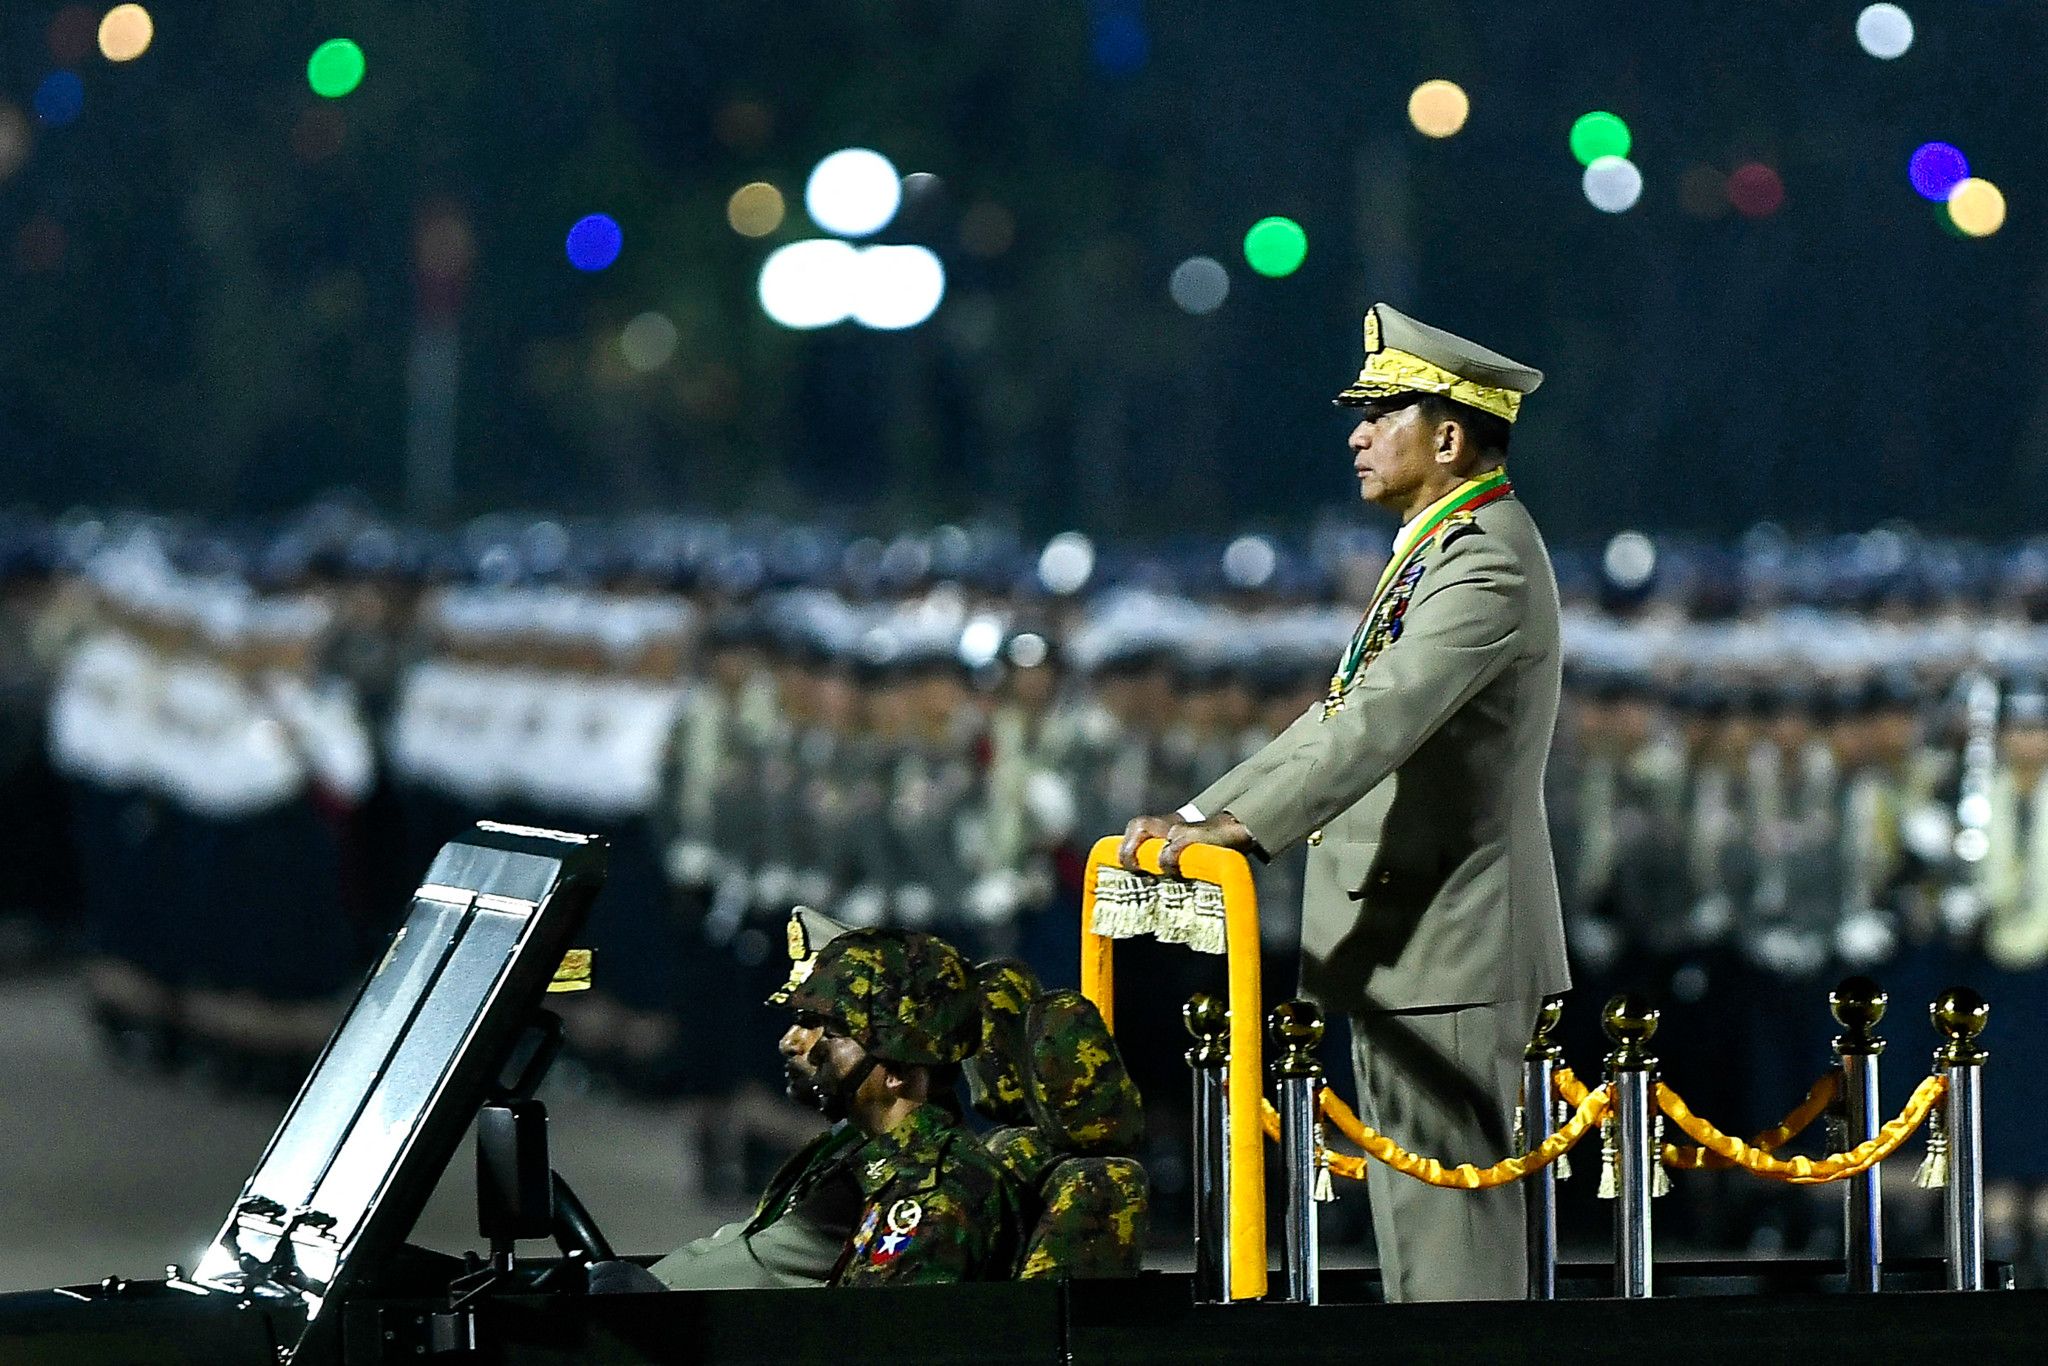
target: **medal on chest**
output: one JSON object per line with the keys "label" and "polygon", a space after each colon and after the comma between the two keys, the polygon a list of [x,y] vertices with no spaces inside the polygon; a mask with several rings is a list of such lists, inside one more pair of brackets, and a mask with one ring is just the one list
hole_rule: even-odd
{"label": "medal on chest", "polygon": [[1443,544],[1445,531],[1472,523],[1477,509],[1512,492],[1504,470],[1497,469],[1462,486],[1416,518],[1411,531],[1396,546],[1337,672],[1333,674],[1320,717],[1326,722],[1344,709],[1348,692],[1367,666],[1402,635],[1406,611],[1426,567],[1429,548]]}

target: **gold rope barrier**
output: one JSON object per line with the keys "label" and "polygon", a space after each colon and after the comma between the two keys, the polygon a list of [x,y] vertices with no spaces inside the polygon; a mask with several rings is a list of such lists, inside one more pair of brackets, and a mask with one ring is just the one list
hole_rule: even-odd
{"label": "gold rope barrier", "polygon": [[[1842,1090],[1840,1072],[1831,1070],[1815,1083],[1805,1098],[1779,1125],[1752,1138],[1748,1146],[1765,1153],[1773,1152],[1801,1133],[1833,1103]],[[1705,1147],[1666,1145],[1661,1155],[1665,1166],[1676,1170],[1727,1169],[1738,1165],[1734,1160]]]}
{"label": "gold rope barrier", "polygon": [[1704,1147],[1753,1173],[1797,1184],[1825,1184],[1863,1173],[1894,1152],[1923,1123],[1948,1086],[1945,1077],[1937,1073],[1922,1080],[1899,1115],[1884,1125],[1874,1138],[1847,1151],[1819,1159],[1800,1157],[1779,1159],[1722,1132],[1693,1113],[1676,1093],[1660,1082],[1655,1088],[1660,1109]]}
{"label": "gold rope barrier", "polygon": [[[1397,1171],[1434,1186],[1471,1190],[1498,1187],[1526,1177],[1553,1163],[1603,1120],[1611,1104],[1606,1086],[1587,1093],[1577,1106],[1576,1113],[1541,1145],[1521,1156],[1507,1158],[1483,1169],[1467,1163],[1447,1168],[1436,1159],[1417,1156],[1363,1123],[1343,1100],[1327,1089],[1321,1093],[1321,1113],[1328,1122],[1369,1155]],[[1324,1151],[1321,1160],[1334,1175],[1364,1180],[1365,1159]],[[1267,1137],[1279,1140],[1279,1116],[1269,1102],[1262,1109]]]}

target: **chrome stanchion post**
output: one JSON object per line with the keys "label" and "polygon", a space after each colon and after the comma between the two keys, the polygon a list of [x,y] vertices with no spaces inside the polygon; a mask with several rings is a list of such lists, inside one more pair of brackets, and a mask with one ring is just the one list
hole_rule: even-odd
{"label": "chrome stanchion post", "polygon": [[1226,1093],[1228,1011],[1222,1002],[1205,993],[1196,993],[1183,1005],[1183,1024],[1197,1042],[1184,1055],[1192,1071],[1195,1298],[1199,1303],[1225,1302],[1229,1287],[1229,1210]]}
{"label": "chrome stanchion post", "polygon": [[1324,1036],[1324,1024],[1315,1005],[1298,999],[1277,1005],[1268,1016],[1268,1033],[1276,1056],[1273,1066],[1285,1188],[1284,1285],[1283,1302],[1313,1305],[1319,1303],[1319,1242],[1315,1195],[1317,1112],[1323,1072],[1314,1052]]}
{"label": "chrome stanchion post", "polygon": [[[1829,995],[1831,1012],[1844,1031],[1833,1040],[1840,1064],[1847,1127],[1847,1147],[1852,1148],[1876,1138],[1879,1131],[1879,1060],[1886,1043],[1873,1032],[1888,1004],[1888,995],[1870,978],[1858,976],[1845,979]],[[1883,1255],[1881,1187],[1876,1167],[1845,1182],[1845,1243],[1848,1286],[1852,1292],[1877,1292],[1881,1287]]]}
{"label": "chrome stanchion post", "polygon": [[[1522,1108],[1526,1149],[1535,1150],[1554,1133],[1554,1093],[1556,1072],[1564,1052],[1552,1036],[1561,1019],[1563,998],[1553,995],[1544,1000],[1530,1043],[1525,1047]],[[1554,1162],[1526,1183],[1527,1298],[1545,1300],[1556,1298],[1557,1231],[1556,1226],[1557,1171]]]}
{"label": "chrome stanchion post", "polygon": [[1617,1146],[1616,1265],[1616,1294],[1639,1299],[1652,1293],[1651,1213],[1653,1164],[1660,1156],[1652,1151],[1652,1092],[1657,1060],[1646,1049],[1659,1024],[1659,1011],[1637,998],[1625,995],[1611,999],[1603,1012],[1603,1028],[1616,1047],[1606,1058],[1614,1105],[1614,1134]]}
{"label": "chrome stanchion post", "polygon": [[1981,1112],[1981,1074],[1988,1054],[1977,1041],[1988,1020],[1989,1006],[1977,992],[1968,988],[1951,988],[1929,1006],[1934,1025],[1947,1041],[1935,1053],[1936,1064],[1945,1069],[1947,1084],[1945,1106],[1948,1153],[1948,1172],[1945,1193],[1946,1237],[1950,1290],[1981,1290],[1987,1287],[1984,1244]]}

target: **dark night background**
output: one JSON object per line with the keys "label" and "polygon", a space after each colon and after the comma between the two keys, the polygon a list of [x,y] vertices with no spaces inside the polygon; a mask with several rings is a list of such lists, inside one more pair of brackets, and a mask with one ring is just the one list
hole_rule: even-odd
{"label": "dark night background", "polygon": [[[1031,531],[1295,528],[1349,492],[1331,394],[1356,369],[1359,311],[1378,297],[1547,369],[1517,437],[1516,479],[1552,534],[1586,539],[1626,526],[1728,533],[1767,517],[1795,528],[1850,529],[1898,516],[1933,529],[2002,534],[2034,528],[2048,429],[2038,390],[2044,339],[2040,67],[2048,42],[2039,6],[1969,0],[1921,10],[1913,49],[1888,63],[1858,49],[1853,0],[1580,5],[865,2],[519,5],[160,3],[152,50],[125,66],[85,55],[83,117],[31,131],[26,157],[0,188],[0,501],[263,515],[347,485],[394,512],[471,513],[491,508],[760,510],[882,527],[985,514]],[[938,250],[950,290],[932,321],[907,333],[784,331],[762,316],[753,280],[770,247],[804,234],[801,183],[818,156],[859,144],[940,178],[882,236]],[[407,340],[422,316],[458,306],[461,352],[455,500],[406,508]],[[2003,231],[1965,240],[1906,183],[1906,157],[1933,137],[1957,143],[2011,205]],[[1587,204],[1565,136],[1589,108],[1627,118],[1647,187],[1635,210],[1610,217]],[[0,13],[0,105],[25,114],[52,58],[53,4]],[[1681,201],[1685,172],[1751,161],[1783,176],[1784,206],[1762,219]],[[1251,274],[1238,246],[1249,223],[1271,212],[1298,218],[1310,237],[1306,266],[1280,281]],[[1407,92],[1435,75],[1464,85],[1474,112],[1460,136],[1432,142],[1407,123]],[[1232,268],[1229,300],[1208,317],[1183,314],[1164,288],[1175,263],[1199,252]],[[307,89],[306,54],[336,34],[363,44],[369,77],[338,102]],[[726,225],[725,197],[752,179],[779,185],[793,212],[773,237],[749,241]],[[569,224],[601,210],[624,226],[625,253],[608,272],[578,273],[561,249]],[[651,308],[678,326],[675,358],[647,375],[620,362],[618,327]],[[421,271],[419,239],[449,228],[473,247],[452,281]]]}

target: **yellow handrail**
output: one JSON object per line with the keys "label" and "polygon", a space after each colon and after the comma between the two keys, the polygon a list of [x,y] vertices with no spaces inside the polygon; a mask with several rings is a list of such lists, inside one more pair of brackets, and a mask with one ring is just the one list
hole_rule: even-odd
{"label": "yellow handrail", "polygon": [[[1260,986],[1260,942],[1256,897],[1249,866],[1242,853],[1199,843],[1183,850],[1180,866],[1182,879],[1220,886],[1224,901],[1229,1020],[1227,1089],[1228,1149],[1226,1156],[1230,1196],[1230,1300],[1263,1298],[1268,1288],[1263,1134],[1260,1113],[1263,1100],[1262,1009]],[[1096,875],[1101,867],[1118,867],[1120,836],[1105,836],[1092,846],[1083,879],[1081,975],[1082,993],[1095,1004],[1106,1024],[1114,1030],[1113,940],[1094,933]],[[1164,840],[1146,840],[1138,850],[1139,867],[1153,876],[1164,876],[1158,861]]]}

